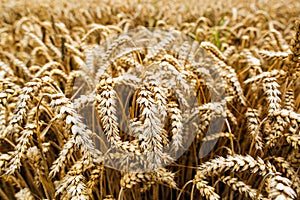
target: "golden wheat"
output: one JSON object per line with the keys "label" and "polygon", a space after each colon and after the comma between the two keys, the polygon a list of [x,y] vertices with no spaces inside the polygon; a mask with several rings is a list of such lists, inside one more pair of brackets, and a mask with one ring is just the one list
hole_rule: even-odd
{"label": "golden wheat", "polygon": [[[240,199],[299,199],[300,187],[299,85],[300,41],[299,2],[292,0],[284,2],[276,0],[272,3],[265,1],[203,1],[190,0],[187,4],[177,0],[149,1],[75,1],[66,2],[39,0],[34,2],[2,0],[0,6],[0,185],[0,199],[117,199]],[[203,156],[204,148],[210,148],[209,155]]]}

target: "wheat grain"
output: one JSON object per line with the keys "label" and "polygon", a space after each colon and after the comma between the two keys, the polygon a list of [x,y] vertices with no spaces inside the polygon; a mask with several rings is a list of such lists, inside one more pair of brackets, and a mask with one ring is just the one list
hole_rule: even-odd
{"label": "wheat grain", "polygon": [[178,104],[175,102],[168,102],[167,107],[168,112],[169,116],[170,122],[171,127],[170,127],[172,135],[172,142],[171,147],[175,152],[182,148],[183,146],[183,128],[181,111],[179,108]]}
{"label": "wheat grain", "polygon": [[259,194],[257,190],[252,188],[248,185],[246,184],[242,181],[240,181],[236,178],[235,178],[228,176],[221,176],[219,180],[223,182],[229,186],[235,191],[237,190],[241,193],[244,193],[246,197],[250,197],[252,199],[267,199],[262,196],[264,195]]}
{"label": "wheat grain", "polygon": [[285,94],[284,97],[284,101],[285,99],[283,109],[290,110],[292,110],[292,112],[295,108],[294,91],[293,89],[292,89],[288,89]]}
{"label": "wheat grain", "polygon": [[253,146],[254,145],[256,149],[262,151],[263,147],[262,136],[260,130],[260,122],[259,115],[257,110],[248,108],[246,113],[248,129],[252,138],[252,143],[250,148],[250,152],[252,152],[252,149],[251,149]]}
{"label": "wheat grain", "polygon": [[138,95],[137,101],[142,111],[139,117],[143,124],[143,133],[139,134],[139,139],[141,142],[141,149],[145,151],[147,157],[151,162],[150,169],[154,169],[158,168],[165,162],[170,160],[171,158],[163,152],[163,141],[167,140],[164,135],[165,130],[163,129],[162,122],[159,116],[159,112],[155,106],[155,101],[153,98],[153,93],[145,87],[143,85]]}
{"label": "wheat grain", "polygon": [[282,157],[273,157],[269,159],[273,159],[279,167],[281,172],[286,175],[286,177],[290,179],[292,182],[293,188],[296,192],[298,195],[300,191],[300,184],[299,186],[300,180],[299,176],[295,176],[296,172],[288,161],[284,160],[286,159]]}
{"label": "wheat grain", "polygon": [[64,70],[64,68],[60,63],[56,62],[49,62],[43,66],[34,76],[37,78],[41,78],[39,77],[43,76],[44,73],[51,68],[54,68],[55,69],[59,67],[62,69],[60,70]]}
{"label": "wheat grain", "polygon": [[288,179],[277,175],[273,177],[268,179],[267,178],[268,185],[267,190],[268,194],[268,198],[273,199],[285,199],[290,200],[295,199],[297,198],[297,194],[295,193],[291,187],[291,181]]}
{"label": "wheat grain", "polygon": [[277,82],[275,77],[269,77],[263,79],[263,88],[265,92],[267,98],[268,104],[268,112],[271,116],[273,113],[273,112],[281,109],[281,104],[280,106],[281,100],[280,95],[281,97],[281,93],[279,90],[279,85]]}
{"label": "wheat grain", "polygon": [[215,46],[210,43],[204,43],[202,42],[200,46],[202,47],[209,52],[213,59],[216,63],[218,67],[217,68],[218,71],[221,77],[227,81],[227,86],[226,90],[228,94],[228,96],[237,96],[237,97],[243,105],[246,105],[244,94],[236,74],[234,70],[234,69],[226,64],[226,59],[223,55]]}
{"label": "wheat grain", "polygon": [[76,147],[79,149],[82,154],[82,158],[84,162],[82,163],[84,167],[87,167],[97,160],[96,158],[100,156],[98,151],[97,152],[91,139],[91,132],[82,122],[80,117],[74,109],[73,105],[68,98],[67,98],[62,94],[52,95],[52,100],[50,104],[52,106],[58,107],[58,118],[65,120],[66,125],[69,126],[69,131],[71,132],[71,136],[65,144],[60,152],[59,156],[54,162],[51,167],[50,177],[54,177],[66,163],[65,162],[69,160]]}
{"label": "wheat grain", "polygon": [[239,155],[235,155],[233,156],[228,156],[227,158],[221,157],[219,157],[204,163],[199,166],[197,173],[197,175],[201,174],[205,174],[207,176],[219,175],[225,171],[232,169],[234,171],[243,171],[250,170],[252,173],[259,172],[259,174],[264,175],[268,173],[274,173],[275,171],[274,167],[269,164],[271,163],[264,163],[264,161],[260,158],[255,159],[249,155],[243,156]]}
{"label": "wheat grain", "polygon": [[63,195],[59,198],[66,199],[70,199],[75,200],[84,199],[88,200],[89,199],[88,192],[86,187],[85,180],[84,176],[80,173],[82,173],[82,166],[81,162],[83,162],[83,160],[79,160],[81,161],[73,165],[71,169],[61,182],[57,187],[56,192],[56,197],[60,197],[59,196],[61,193]]}
{"label": "wheat grain", "polygon": [[196,186],[199,191],[200,191],[201,196],[205,197],[210,200],[216,200],[220,199],[220,197],[219,195],[215,193],[215,189],[212,187],[208,185],[208,183],[201,174],[197,174],[193,180],[193,182]]}
{"label": "wheat grain", "polygon": [[1,70],[2,70],[9,75],[12,76],[14,75],[14,71],[8,66],[6,66],[8,65],[3,62],[0,62],[0,66]]}
{"label": "wheat grain", "polygon": [[226,58],[216,46],[209,42],[201,42],[200,47],[204,48],[206,50],[211,54],[215,56],[216,58],[225,63],[226,63]]}

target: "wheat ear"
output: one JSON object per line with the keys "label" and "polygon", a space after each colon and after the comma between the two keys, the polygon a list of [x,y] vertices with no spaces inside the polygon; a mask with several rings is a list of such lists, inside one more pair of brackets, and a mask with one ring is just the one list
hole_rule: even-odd
{"label": "wheat ear", "polygon": [[246,184],[242,181],[240,181],[236,178],[234,178],[230,176],[223,176],[219,178],[219,180],[231,187],[234,191],[237,191],[242,194],[245,194],[246,197],[250,197],[252,199],[257,199],[262,200],[262,199],[266,200],[268,198],[264,198],[262,194],[259,194],[257,189],[254,189],[250,186]]}
{"label": "wheat ear", "polygon": [[258,111],[254,109],[248,108],[246,113],[248,129],[250,134],[252,138],[251,146],[249,151],[253,153],[252,148],[254,145],[256,149],[262,151],[263,145],[262,136],[260,130],[260,121]]}

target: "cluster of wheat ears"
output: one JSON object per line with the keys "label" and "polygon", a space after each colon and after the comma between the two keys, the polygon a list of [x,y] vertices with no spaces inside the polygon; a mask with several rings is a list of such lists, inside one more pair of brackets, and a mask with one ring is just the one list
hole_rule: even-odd
{"label": "cluster of wheat ears", "polygon": [[[300,187],[299,169],[300,159],[300,116],[299,111],[300,93],[300,5],[298,1],[258,1],[245,3],[228,1],[207,2],[193,1],[186,3],[174,0],[154,1],[94,1],[61,3],[57,1],[33,1],[15,2],[3,0],[0,6],[0,199],[210,199],[300,199]],[[193,44],[186,42],[179,43],[172,35],[164,35],[162,30],[171,30],[193,40]],[[221,118],[224,122],[221,128],[211,134],[207,134],[212,124]],[[219,88],[224,91],[221,101],[212,101],[213,92]],[[146,47],[125,48],[134,38]],[[199,154],[207,144],[214,144],[204,156]],[[184,148],[183,154],[175,159],[171,153]],[[191,96],[195,97],[192,105],[193,109],[188,109]],[[149,34],[153,34],[150,42],[142,39]],[[88,113],[96,118],[88,119],[81,114]],[[107,42],[115,34],[124,36]],[[134,35],[125,34],[135,29]],[[141,166],[151,170],[139,170]],[[193,62],[196,56],[199,62]],[[151,44],[152,51],[147,48]]]}

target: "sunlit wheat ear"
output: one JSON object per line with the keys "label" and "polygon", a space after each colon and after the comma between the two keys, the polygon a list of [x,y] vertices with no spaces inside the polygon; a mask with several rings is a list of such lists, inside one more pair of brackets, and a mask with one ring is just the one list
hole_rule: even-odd
{"label": "sunlit wheat ear", "polygon": [[168,116],[170,120],[170,131],[172,134],[172,142],[173,140],[171,147],[175,152],[182,148],[183,146],[183,128],[181,111],[179,108],[178,104],[175,102],[168,102],[167,107],[168,112]]}
{"label": "sunlit wheat ear", "polygon": [[20,94],[21,90],[20,86],[12,82],[8,79],[2,79],[0,82],[0,91],[1,89],[0,96],[0,125],[1,129],[0,130],[0,137],[4,137],[7,133],[7,127],[9,123],[9,122],[14,115],[14,113],[10,110],[14,110],[16,106],[16,104],[18,100],[18,95]]}
{"label": "sunlit wheat ear", "polygon": [[200,165],[198,169],[197,174],[203,174],[207,177],[212,176],[219,175],[229,170],[230,172],[233,168],[235,172],[243,172],[249,170],[254,173],[259,172],[259,174],[263,176],[267,174],[268,173],[275,172],[275,168],[270,163],[266,163],[260,158],[255,159],[249,155],[245,156],[239,155],[235,155],[231,156],[227,156],[226,158],[222,157],[219,157],[206,162]]}
{"label": "sunlit wheat ear", "polygon": [[31,63],[32,65],[34,64],[38,64],[39,62],[40,61],[51,62],[53,61],[51,57],[48,53],[49,52],[45,51],[42,47],[36,47],[32,50],[31,55],[32,59]]}
{"label": "sunlit wheat ear", "polygon": [[101,125],[103,128],[104,134],[106,135],[107,139],[111,144],[113,149],[114,148],[120,149],[126,152],[132,152],[140,154],[139,148],[136,144],[129,142],[123,142],[119,134],[119,127],[117,119],[117,94],[114,88],[114,79],[110,78],[106,73],[101,78],[97,88],[95,99],[96,103],[96,109],[100,119]]}
{"label": "sunlit wheat ear", "polygon": [[287,157],[287,161],[291,163],[291,166],[297,169],[300,163],[299,158],[300,158],[300,154],[298,149],[297,151],[296,149],[292,151],[291,154],[290,153]]}
{"label": "sunlit wheat ear", "polygon": [[145,87],[142,86],[137,96],[137,103],[140,107],[141,111],[139,118],[143,124],[143,132],[139,134],[139,139],[141,142],[141,148],[145,153],[150,162],[150,169],[154,169],[158,168],[163,164],[171,160],[170,156],[166,155],[163,151],[163,145],[164,141],[169,141],[166,137],[165,131],[163,128],[163,124],[159,115],[159,112],[156,105],[153,92]]}
{"label": "sunlit wheat ear", "polygon": [[154,181],[150,181],[145,183],[139,188],[139,191],[142,193],[149,191],[151,188],[155,183]]}
{"label": "sunlit wheat ear", "polygon": [[17,200],[34,200],[34,197],[29,188],[24,188],[22,189],[15,194],[15,196]]}
{"label": "sunlit wheat ear", "polygon": [[200,192],[201,196],[207,198],[205,199],[214,200],[219,200],[220,198],[220,197],[215,191],[214,187],[210,186],[208,182],[209,181],[206,181],[204,176],[203,175],[199,173],[198,175],[198,172],[195,176],[194,180],[193,178],[193,183]]}
{"label": "sunlit wheat ear", "polygon": [[175,175],[176,174],[169,171],[165,168],[161,168],[156,170],[155,169],[155,174],[154,178],[155,182],[157,182],[161,184],[167,184],[167,186],[171,188],[175,188],[178,189],[177,186],[177,185],[174,179]]}
{"label": "sunlit wheat ear", "polygon": [[60,197],[60,199],[70,199],[79,200],[83,199],[86,200],[90,199],[88,191],[85,182],[86,182],[85,178],[82,173],[83,173],[83,169],[82,171],[84,160],[80,159],[79,161],[74,164],[65,176],[60,182],[60,183],[56,188],[56,197]]}
{"label": "sunlit wheat ear", "polygon": [[184,66],[185,63],[183,63],[187,60],[183,60],[177,59],[173,56],[168,54],[164,54],[161,58],[161,61],[165,61],[167,62],[174,67],[177,71],[182,73],[182,75],[187,75],[187,71],[185,71]]}
{"label": "sunlit wheat ear", "polygon": [[32,18],[30,17],[25,16],[23,17],[15,23],[15,30],[14,30],[17,35],[22,35],[22,26],[25,25],[27,24],[25,23],[31,24],[31,22]]}
{"label": "sunlit wheat ear", "polygon": [[0,62],[0,69],[5,72],[8,76],[14,76],[14,72],[8,65],[3,62]]}
{"label": "sunlit wheat ear", "polygon": [[285,120],[282,116],[278,115],[275,117],[276,121],[272,124],[272,128],[270,133],[267,137],[266,140],[267,138],[266,146],[271,147],[273,147],[278,144],[278,142],[277,144],[279,138],[285,135],[284,132],[286,128],[288,125],[289,121],[285,121]]}
{"label": "sunlit wheat ear", "polygon": [[288,57],[289,53],[287,52],[277,52],[265,50],[258,50],[257,53],[263,58],[268,61],[271,60],[277,60],[277,61],[286,59]]}
{"label": "sunlit wheat ear", "polygon": [[104,172],[104,165],[96,165],[94,169],[91,170],[91,174],[87,183],[86,184],[88,189],[92,191],[96,188],[95,187],[98,183],[102,183]]}
{"label": "sunlit wheat ear", "polygon": [[118,125],[116,113],[118,111],[116,110],[117,102],[116,104],[117,98],[117,94],[113,87],[114,87],[114,83],[112,78],[111,78],[107,76],[103,77],[97,87],[97,93],[95,99],[96,101],[97,111],[101,121],[104,132],[107,137],[108,141],[110,142],[117,147],[121,147],[121,138],[120,138]]}
{"label": "sunlit wheat ear", "polygon": [[300,144],[299,139],[300,141],[300,136],[298,135],[285,134],[284,137],[285,137],[287,142],[296,150],[298,150],[300,148]]}
{"label": "sunlit wheat ear", "polygon": [[217,70],[219,74],[227,83],[225,90],[226,90],[228,96],[235,96],[238,98],[242,105],[246,105],[246,99],[243,93],[243,91],[239,81],[237,77],[237,75],[234,69],[230,66],[226,64],[226,59],[220,51],[212,44],[208,42],[202,42],[200,46],[204,48],[210,54],[217,66]]}
{"label": "sunlit wheat ear", "polygon": [[58,82],[64,80],[62,81],[66,82],[68,78],[68,75],[63,71],[59,69],[52,69],[51,71],[46,73],[48,77],[49,76],[52,79]]}
{"label": "sunlit wheat ear", "polygon": [[262,136],[260,130],[260,120],[258,112],[256,109],[248,108],[246,114],[248,130],[249,130],[249,133],[252,138],[251,146],[249,151],[252,152],[252,148],[254,147],[258,150],[262,151],[263,149],[263,145]]}
{"label": "sunlit wheat ear", "polygon": [[125,189],[129,189],[133,187],[135,185],[139,183],[148,183],[153,181],[158,183],[161,184],[166,184],[170,187],[173,188],[177,188],[176,183],[174,180],[174,178],[175,174],[168,171],[164,168],[160,168],[150,172],[146,172],[142,173],[142,172],[137,173],[139,172],[128,173],[122,176],[120,183],[121,187]]}
{"label": "sunlit wheat ear", "polygon": [[295,192],[291,187],[292,182],[288,179],[280,176],[278,175],[276,175],[270,178],[267,178],[267,183],[268,187],[266,189],[268,196],[269,199],[281,199],[292,200],[297,198],[297,194]]}
{"label": "sunlit wheat ear", "polygon": [[[297,132],[299,126],[300,120],[300,114],[294,112],[294,111],[283,109],[280,110],[276,111],[273,114],[276,120],[275,123],[276,126],[273,130],[272,135],[270,135],[270,140],[268,140],[267,144],[271,146],[272,146],[276,145],[277,139],[283,136],[286,140],[293,148],[298,149],[300,144],[299,141],[299,136]],[[289,130],[287,134],[282,134],[282,132],[287,125],[290,125]]]}
{"label": "sunlit wheat ear", "polygon": [[213,119],[214,115],[211,111],[210,109],[201,111],[199,111],[200,117],[201,115],[199,123],[197,127],[198,128],[197,133],[197,138],[200,139],[204,137],[205,136],[205,132],[209,126],[210,125],[210,121]]}
{"label": "sunlit wheat ear", "polygon": [[[121,180],[121,181],[121,187],[125,188],[131,188],[136,184],[141,181],[144,185],[145,183],[148,190],[150,186],[156,183],[161,184],[166,184],[168,187],[177,189],[177,186],[175,181],[174,180],[175,174],[171,172],[164,168],[159,168],[161,169],[156,169],[155,171],[142,173],[137,173],[125,174]],[[125,184],[125,182],[127,178],[127,182]],[[122,185],[126,185],[124,187]],[[130,178],[130,182],[129,180]]]}
{"label": "sunlit wheat ear", "polygon": [[166,72],[170,72],[174,78],[177,84],[176,86],[178,87],[182,87],[184,90],[185,91],[189,91],[189,87],[190,88],[186,79],[188,74],[183,68],[179,62],[171,56],[165,55],[162,61],[162,62],[159,63],[159,67]]}
{"label": "sunlit wheat ear", "polygon": [[36,65],[31,65],[29,68],[30,73],[33,74],[37,73],[41,68],[40,66]]}
{"label": "sunlit wheat ear", "polygon": [[211,54],[215,56],[216,58],[225,63],[226,63],[226,58],[222,53],[215,45],[210,42],[201,42],[200,46],[210,53]]}
{"label": "sunlit wheat ear", "polygon": [[300,194],[300,177],[294,175],[297,174],[297,173],[291,165],[290,162],[286,161],[286,158],[280,157],[271,157],[270,159],[274,160],[274,164],[280,169],[279,171],[285,175],[288,178],[292,181],[292,185],[295,190],[297,194]]}
{"label": "sunlit wheat ear", "polygon": [[128,70],[126,75],[131,75],[131,73],[137,73],[137,75],[142,73],[143,65],[141,64],[136,60],[134,58],[125,56],[120,58],[116,61],[117,67],[118,65],[116,72],[114,72],[120,76],[122,76],[124,74],[124,70],[125,72],[128,68]]}
{"label": "sunlit wheat ear", "polygon": [[[80,51],[82,48],[83,50],[85,45],[80,45],[80,40],[81,40],[79,35],[74,35],[74,40],[71,35],[66,34],[60,39],[63,39],[63,41],[61,41],[65,46],[65,51],[66,49],[68,53],[74,54],[81,57],[81,56],[84,57],[83,54],[80,53]],[[78,27],[76,28],[80,29],[82,28]],[[70,50],[72,49],[69,49],[69,47],[74,49]],[[81,31],[84,32],[84,30]],[[72,51],[75,50],[75,52]],[[72,52],[74,53],[71,53]]]}
{"label": "sunlit wheat ear", "polygon": [[289,67],[294,67],[298,68],[299,67],[299,63],[300,49],[298,43],[299,45],[300,39],[300,21],[297,21],[295,25],[296,32],[293,39],[292,40],[290,44],[290,48],[291,52],[288,56],[288,64],[291,66]]}
{"label": "sunlit wheat ear", "polygon": [[278,78],[283,77],[286,75],[286,72],[282,70],[273,70],[271,71],[263,72],[259,74],[244,81],[244,84],[254,83],[258,83],[262,82],[263,79],[270,77],[274,77]]}
{"label": "sunlit wheat ear", "polygon": [[140,172],[141,173],[128,173],[122,176],[121,180],[120,181],[120,186],[125,189],[129,189],[131,188],[138,183],[147,182],[151,181],[151,180],[153,177],[153,172],[144,173]]}
{"label": "sunlit wheat ear", "polygon": [[226,60],[230,59],[228,58],[233,54],[235,50],[235,46],[229,46],[223,53],[223,55],[226,59]]}
{"label": "sunlit wheat ear", "polygon": [[53,61],[54,62],[49,62],[42,67],[34,76],[37,78],[39,78],[43,76],[44,74],[45,73],[52,70],[49,69],[51,69],[55,68],[53,69],[60,68],[62,70],[64,70],[64,68],[60,63]]}
{"label": "sunlit wheat ear", "polygon": [[[8,164],[6,171],[6,174],[10,175],[14,174],[17,169],[18,171],[22,164],[22,161],[26,158],[26,154],[29,147],[31,147],[34,143],[34,139],[37,134],[37,126],[35,123],[35,119],[37,111],[37,110],[36,106],[34,109],[30,110],[28,114],[28,118],[27,122],[25,126],[21,132],[19,137],[17,141],[17,145],[15,147],[15,151],[11,152],[13,156]],[[40,138],[37,139],[40,140]]]}
{"label": "sunlit wheat ear", "polygon": [[[295,149],[298,149],[299,144],[297,141],[295,144],[295,141],[299,140],[296,138],[299,138],[299,134],[296,132],[299,131],[299,122],[298,124],[296,120],[288,120],[289,122],[289,129],[287,135],[286,133],[287,138],[286,138],[288,143],[292,143],[292,147],[293,145]],[[288,106],[287,106],[288,108],[290,107]],[[293,105],[292,108],[294,108]],[[289,110],[291,110],[290,108]]]}
{"label": "sunlit wheat ear", "polygon": [[[19,59],[12,54],[10,53],[5,52],[4,54],[10,59],[12,63],[15,67],[14,74],[19,76],[20,77],[24,77],[24,79],[28,79],[32,78],[32,74],[30,73],[29,69],[24,62]],[[22,70],[22,75],[18,70],[19,68],[21,72]]]}
{"label": "sunlit wheat ear", "polygon": [[93,34],[98,32],[103,35],[105,35],[109,33],[110,31],[108,30],[110,29],[105,26],[96,24],[98,25],[94,26],[95,27],[91,29],[82,37],[81,42],[85,43],[91,38]]}
{"label": "sunlit wheat ear", "polygon": [[204,105],[199,106],[191,113],[190,118],[199,117],[200,117],[199,122],[197,125],[198,130],[197,131],[197,137],[198,139],[202,139],[204,137],[207,130],[212,120],[219,117],[225,118],[224,119],[228,117],[227,114],[226,101],[221,101],[223,102],[217,102],[202,104]]}
{"label": "sunlit wheat ear", "polygon": [[[255,159],[249,155],[245,156],[239,155],[235,155],[233,156],[227,156],[227,158],[219,157],[201,164],[198,169],[195,179],[198,177],[203,177],[203,178],[212,176],[216,176],[226,172],[227,171],[231,171],[233,170],[237,172],[242,172],[249,171],[253,173],[258,172],[262,176],[267,176],[265,175],[271,176],[271,180],[278,179],[289,181],[289,180],[280,176],[276,175],[277,174],[276,170],[274,166],[267,162],[266,163],[260,158]],[[273,182],[267,182],[266,184],[270,189],[267,191],[279,190],[275,187],[279,186]],[[291,188],[290,184],[286,184],[285,188],[289,193],[290,196],[295,197],[295,193]]]}
{"label": "sunlit wheat ear", "polygon": [[221,71],[219,71],[221,77],[223,77],[226,81],[228,85],[227,88],[225,88],[226,91],[228,96],[235,96],[240,101],[242,105],[246,105],[246,99],[243,93],[243,91],[239,81],[237,77],[237,75],[233,68],[227,65],[224,62],[220,61],[222,62],[217,62],[217,64],[221,69]]}
{"label": "sunlit wheat ear", "polygon": [[42,185],[48,199],[49,198],[53,198],[55,193],[55,191],[54,184],[53,184],[48,176],[48,166],[46,160],[42,157],[46,155],[41,152],[46,150],[44,149],[41,150],[37,148],[39,147],[33,146],[27,150],[26,156],[28,159],[31,166],[35,169],[34,172],[34,179],[39,181],[35,184],[39,185],[40,184]]}
{"label": "sunlit wheat ear", "polygon": [[122,75],[115,78],[113,78],[114,82],[118,84],[123,84],[127,86],[130,86],[132,89],[137,90],[139,86],[139,85],[142,81],[142,79],[134,75],[128,74],[124,74],[126,75]]}
{"label": "sunlit wheat ear", "polygon": [[22,158],[25,154],[28,148],[31,144],[29,143],[31,143],[36,130],[36,125],[34,124],[27,124],[24,128],[24,130],[20,133],[21,135],[17,142],[18,142],[17,146],[16,147],[15,153],[10,162],[8,165],[8,169],[6,170],[6,174],[12,174],[17,170],[19,169],[22,164],[21,165]]}
{"label": "sunlit wheat ear", "polygon": [[80,116],[76,112],[72,104],[68,98],[67,99],[63,93],[59,93],[52,96],[52,100],[50,104],[53,108],[54,106],[57,110],[57,114],[59,119],[64,120],[67,127],[67,131],[70,131],[70,136],[60,152],[58,157],[53,163],[51,167],[50,177],[54,177],[58,173],[59,173],[64,166],[69,162],[71,157],[74,152],[78,151],[82,154],[83,166],[85,168],[91,165],[95,162],[97,157],[101,157],[100,153],[95,149],[94,144],[91,139],[91,132],[82,121]]}
{"label": "sunlit wheat ear", "polygon": [[234,178],[230,176],[223,176],[218,179],[227,185],[231,187],[234,191],[238,191],[240,193],[245,195],[245,196],[255,200],[260,199],[267,199],[262,196],[264,195],[259,194],[257,190],[246,184],[242,181],[240,181],[236,178]]}
{"label": "sunlit wheat ear", "polygon": [[284,102],[283,109],[294,111],[295,107],[295,102],[294,91],[291,87],[291,89],[288,89],[285,94],[284,97]]}
{"label": "sunlit wheat ear", "polygon": [[255,75],[257,75],[257,73],[261,73],[262,71],[261,67],[261,63],[259,59],[253,56],[253,55],[250,50],[246,49],[248,50],[245,50],[243,51],[246,57],[248,64],[248,65],[250,68],[252,70],[256,72]]}
{"label": "sunlit wheat ear", "polygon": [[49,81],[49,78],[46,77],[42,79],[35,79],[32,81],[27,83],[26,86],[22,88],[22,91],[18,98],[17,106],[15,111],[15,115],[13,117],[10,121],[9,124],[4,132],[4,134],[9,134],[20,127],[22,123],[26,121],[27,113],[28,113],[29,105],[33,98],[38,92],[42,87],[44,83]]}
{"label": "sunlit wheat ear", "polygon": [[204,63],[200,63],[198,64],[194,63],[190,66],[192,67],[191,70],[197,77],[199,82],[200,82],[200,85],[203,84],[207,86],[211,91],[216,91],[216,89],[214,85],[214,80],[208,69],[206,68]]}
{"label": "sunlit wheat ear", "polygon": [[280,109],[282,110],[273,111],[275,112],[273,113],[275,117],[279,116],[286,120],[286,121],[290,123],[291,121],[295,121],[299,126],[300,120],[300,114],[297,113],[293,111],[284,109]]}
{"label": "sunlit wheat ear", "polygon": [[279,90],[279,85],[275,77],[265,77],[263,80],[263,88],[266,95],[267,100],[268,104],[268,112],[271,116],[273,113],[273,112],[281,109],[281,100],[280,95],[281,97],[281,93]]}
{"label": "sunlit wheat ear", "polygon": [[285,51],[286,49],[287,44],[286,46],[285,41],[282,37],[282,34],[278,31],[275,29],[271,29],[270,32],[274,37],[276,41],[276,43],[279,49],[279,51]]}
{"label": "sunlit wheat ear", "polygon": [[167,117],[167,92],[165,88],[160,86],[159,85],[158,81],[154,80],[149,80],[150,91],[153,93],[153,98],[157,106],[157,109],[161,116],[163,120],[164,119]]}

